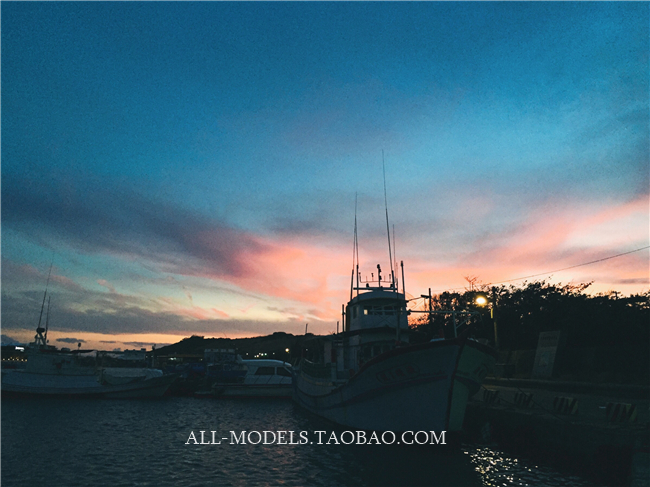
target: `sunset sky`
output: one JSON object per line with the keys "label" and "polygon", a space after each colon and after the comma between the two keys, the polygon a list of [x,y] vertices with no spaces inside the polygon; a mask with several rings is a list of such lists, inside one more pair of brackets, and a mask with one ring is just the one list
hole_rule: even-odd
{"label": "sunset sky", "polygon": [[[589,292],[641,293],[649,288],[649,6],[648,2],[440,3],[2,2],[2,341],[29,342],[34,336],[51,262],[50,342],[59,346],[83,340],[85,346],[106,349],[160,346],[193,334],[230,338],[282,332],[332,333],[349,292],[356,198],[361,275],[389,268],[382,171],[383,150],[390,226],[394,226],[397,261],[404,260],[406,291],[411,295],[465,288],[467,275],[485,284],[531,276],[558,284],[593,282]],[[628,254],[590,265],[575,266],[624,253]]]}

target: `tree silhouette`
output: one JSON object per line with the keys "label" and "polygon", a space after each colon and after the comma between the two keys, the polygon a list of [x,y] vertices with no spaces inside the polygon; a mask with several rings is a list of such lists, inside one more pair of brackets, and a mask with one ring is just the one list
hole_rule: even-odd
{"label": "tree silhouette", "polygon": [[[540,332],[560,330],[566,339],[567,355],[566,366],[572,368],[571,350],[592,349],[591,366],[594,372],[610,372],[623,380],[632,378],[648,380],[650,365],[650,292],[623,297],[616,292],[589,295],[585,292],[592,283],[576,284],[551,284],[544,281],[524,282],[523,287],[507,286],[472,286],[464,292],[445,292],[432,296],[431,306],[434,311],[480,311],[483,323],[477,323],[474,332],[475,337],[495,341],[489,307],[478,307],[474,301],[479,292],[488,298],[498,324],[499,350],[531,350],[536,348]],[[451,315],[438,313],[431,316],[421,315],[411,317],[411,326],[429,338],[439,337],[441,329],[447,330],[446,335],[450,337]]]}

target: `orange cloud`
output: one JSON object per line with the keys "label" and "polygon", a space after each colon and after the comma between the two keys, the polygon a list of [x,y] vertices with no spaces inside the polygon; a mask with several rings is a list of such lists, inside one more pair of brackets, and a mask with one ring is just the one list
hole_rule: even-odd
{"label": "orange cloud", "polygon": [[648,252],[639,252],[586,266],[576,267],[560,272],[556,270],[601,259],[648,245],[648,196],[643,196],[623,204],[597,207],[575,204],[552,208],[541,208],[531,213],[526,222],[516,230],[494,235],[481,247],[450,262],[419,259],[411,262],[414,271],[407,275],[407,281],[423,287],[431,287],[438,291],[453,288],[463,288],[469,286],[463,276],[476,276],[484,283],[499,282],[548,272],[548,276],[540,275],[537,279],[553,276],[554,280],[587,282],[594,281],[591,291],[599,292],[615,288],[629,293],[640,292],[648,285]]}

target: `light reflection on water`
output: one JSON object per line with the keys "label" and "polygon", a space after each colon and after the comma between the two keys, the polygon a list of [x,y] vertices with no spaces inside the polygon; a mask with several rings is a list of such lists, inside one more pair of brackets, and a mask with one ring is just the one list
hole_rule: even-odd
{"label": "light reflection on water", "polygon": [[574,475],[570,475],[565,473],[561,474],[556,470],[550,467],[537,464],[530,461],[510,457],[505,453],[496,448],[480,447],[466,447],[464,453],[470,457],[475,469],[479,474],[483,485],[487,487],[506,486],[554,486],[577,487],[593,486],[593,483]]}
{"label": "light reflection on water", "polygon": [[586,486],[592,484],[577,477],[566,476],[548,467],[530,464],[489,447],[467,445],[460,451],[448,453],[437,447],[408,447],[393,445],[186,445],[190,432],[207,431],[307,431],[312,439],[316,430],[332,431],[332,426],[304,412],[288,401],[226,401],[186,398],[170,398],[156,401],[56,400],[2,399],[2,486],[109,486],[304,485],[326,486],[339,485],[401,485],[462,486],[543,485]]}

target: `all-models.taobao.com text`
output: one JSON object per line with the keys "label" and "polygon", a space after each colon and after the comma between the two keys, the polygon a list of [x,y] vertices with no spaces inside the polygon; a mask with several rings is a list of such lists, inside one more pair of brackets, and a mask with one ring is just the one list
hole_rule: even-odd
{"label": "all-models.taobao.com text", "polygon": [[397,433],[389,431],[380,432],[352,431],[266,431],[230,431],[226,433],[215,431],[199,430],[190,432],[186,445],[220,445],[224,444],[237,445],[304,445],[308,444],[327,445],[390,445],[394,444],[415,445],[445,445],[445,431],[438,432],[430,431],[409,431]]}

